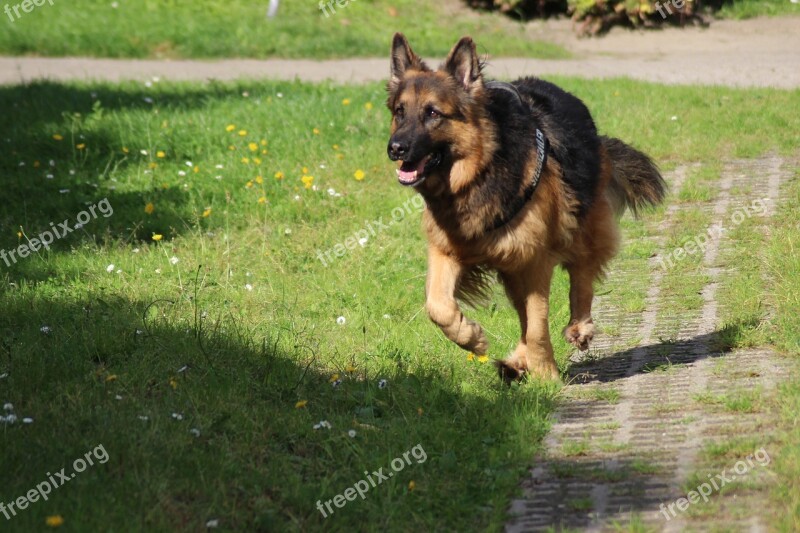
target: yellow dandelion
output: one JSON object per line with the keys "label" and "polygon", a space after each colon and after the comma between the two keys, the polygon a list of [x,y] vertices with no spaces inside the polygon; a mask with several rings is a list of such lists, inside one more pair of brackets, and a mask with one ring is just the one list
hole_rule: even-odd
{"label": "yellow dandelion", "polygon": [[303,166],[305,167],[302,167],[302,173],[304,174],[308,174],[309,171],[307,167]]}
{"label": "yellow dandelion", "polygon": [[126,147],[122,147],[122,151],[124,154],[128,154],[129,153],[129,149]]}
{"label": "yellow dandelion", "polygon": [[359,169],[357,169],[354,174],[354,178],[358,181],[362,181],[365,178],[365,174],[363,170]]}
{"label": "yellow dandelion", "polygon": [[266,155],[268,154],[268,150],[265,149],[261,151],[262,155]]}
{"label": "yellow dandelion", "polygon": [[410,480],[408,484],[408,489],[409,491],[413,491],[415,489],[416,485],[414,480]]}
{"label": "yellow dandelion", "polygon": [[255,165],[260,165],[262,161],[260,158],[256,157],[254,157],[253,160],[252,160]]}
{"label": "yellow dandelion", "polygon": [[209,207],[205,209],[202,214],[202,217],[206,218],[210,216],[212,212],[212,208]]}
{"label": "yellow dandelion", "polygon": [[364,104],[364,108],[367,110],[371,110],[373,108],[373,104],[370,102],[368,102]]}
{"label": "yellow dandelion", "polygon": [[480,363],[486,363],[489,361],[489,357],[486,355],[480,355],[482,356],[478,356],[477,359]]}
{"label": "yellow dandelion", "polygon": [[64,524],[64,518],[60,515],[53,515],[47,517],[45,522],[47,526],[52,527],[59,527]]}
{"label": "yellow dandelion", "polygon": [[58,141],[62,141],[64,137],[62,135],[58,134],[55,134],[51,137],[55,140]]}
{"label": "yellow dandelion", "polygon": [[316,128],[313,128],[312,132],[314,133],[312,134],[318,135],[320,134],[320,130],[319,129],[315,127]]}
{"label": "yellow dandelion", "polygon": [[229,145],[228,148],[231,151],[235,151],[236,149],[237,148],[233,145]]}
{"label": "yellow dandelion", "polygon": [[303,182],[305,189],[311,189],[313,183],[314,177],[309,175],[304,175],[301,177],[301,181]]}
{"label": "yellow dandelion", "polygon": [[345,370],[349,373],[352,373],[356,371],[356,369],[354,366],[350,365],[348,365]]}
{"label": "yellow dandelion", "polygon": [[112,375],[108,375],[105,379],[106,382],[112,382],[117,380],[118,378],[119,377],[115,374],[110,374]]}
{"label": "yellow dandelion", "polygon": [[251,150],[250,151],[254,152],[258,151],[258,144],[254,142],[250,142],[247,147]]}
{"label": "yellow dandelion", "polygon": [[476,356],[472,353],[468,353],[466,357],[468,361],[474,361],[475,357]]}
{"label": "yellow dandelion", "polygon": [[276,173],[275,171],[274,178],[277,180],[281,180],[285,177],[283,172],[281,171],[277,171]]}
{"label": "yellow dandelion", "polygon": [[172,389],[173,387],[173,390],[176,390],[178,386],[178,382],[177,381],[174,377],[171,377],[169,380],[169,384]]}
{"label": "yellow dandelion", "polygon": [[334,156],[338,159],[343,160],[344,158],[344,154],[340,153],[338,153]]}
{"label": "yellow dandelion", "polygon": [[82,150],[86,147],[85,143],[80,143],[76,145],[76,147],[78,150]]}
{"label": "yellow dandelion", "polygon": [[338,380],[339,378],[340,377],[338,373],[334,373],[329,379],[329,382],[333,383],[334,382]]}
{"label": "yellow dandelion", "polygon": [[244,156],[241,160],[242,163],[245,164],[249,164],[250,161],[249,158],[245,157]]}
{"label": "yellow dandelion", "polygon": [[422,416],[424,411],[423,410],[421,407],[418,407],[417,412],[419,416]]}
{"label": "yellow dandelion", "polygon": [[260,143],[262,146],[266,146],[268,144],[267,140],[263,139],[260,142]]}
{"label": "yellow dandelion", "polygon": [[256,183],[261,184],[263,183],[263,177],[259,175],[259,176],[256,177],[255,180]]}
{"label": "yellow dandelion", "polygon": [[193,172],[195,173],[199,173],[200,169],[200,167],[199,166],[195,166],[194,168],[193,166]]}
{"label": "yellow dandelion", "polygon": [[346,105],[344,106],[350,105],[351,101],[349,98],[344,98],[342,101],[342,105]]}
{"label": "yellow dandelion", "polygon": [[332,146],[333,150],[338,151],[340,148],[338,144],[333,144]]}
{"label": "yellow dandelion", "polygon": [[298,408],[303,408],[307,405],[308,401],[309,400],[300,400],[295,404],[295,408],[300,409]]}
{"label": "yellow dandelion", "polygon": [[164,235],[153,233],[152,236],[152,240],[154,241],[158,241],[162,240],[163,236]]}
{"label": "yellow dandelion", "polygon": [[149,169],[154,169],[158,167],[157,163],[153,162],[151,162],[147,164]]}
{"label": "yellow dandelion", "polygon": [[227,125],[226,128],[225,128],[227,132],[231,132],[235,130],[235,125],[231,124]]}
{"label": "yellow dandelion", "polygon": [[253,185],[253,181],[251,180],[247,182],[245,186],[247,188],[251,188]]}
{"label": "yellow dandelion", "polygon": [[159,158],[164,158],[166,154],[165,153],[164,151],[157,151],[156,156]]}
{"label": "yellow dandelion", "polygon": [[258,201],[259,204],[265,204],[267,200],[266,197],[263,196],[259,198]]}
{"label": "yellow dandelion", "polygon": [[247,135],[247,131],[243,129],[238,131],[238,135],[243,137]]}
{"label": "yellow dandelion", "polygon": [[145,213],[148,214],[148,215],[153,213],[154,211],[154,205],[152,202],[148,202],[150,203],[147,203],[144,209]]}
{"label": "yellow dandelion", "polygon": [[17,234],[18,238],[21,238],[23,235],[24,234],[20,231],[18,231]]}

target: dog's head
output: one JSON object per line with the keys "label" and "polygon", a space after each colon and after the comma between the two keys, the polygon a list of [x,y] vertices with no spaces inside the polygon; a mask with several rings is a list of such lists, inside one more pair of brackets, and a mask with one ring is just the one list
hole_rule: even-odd
{"label": "dog's head", "polygon": [[481,139],[478,125],[479,105],[484,90],[480,64],[472,38],[464,37],[454,46],[444,63],[434,72],[414,53],[405,37],[399,33],[394,36],[391,55],[391,77],[387,87],[388,93],[387,105],[392,114],[391,135],[387,149],[389,159],[401,162],[397,172],[399,182],[404,185],[418,187],[430,193],[455,188],[449,181],[453,165],[480,149]]}

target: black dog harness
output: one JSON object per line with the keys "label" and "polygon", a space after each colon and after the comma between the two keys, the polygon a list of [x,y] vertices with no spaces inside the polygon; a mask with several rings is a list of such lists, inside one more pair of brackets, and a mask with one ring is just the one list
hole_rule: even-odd
{"label": "black dog harness", "polygon": [[[511,204],[509,210],[512,214],[507,217],[499,216],[488,230],[492,231],[500,228],[513,220],[530,200],[538,186],[542,173],[546,164],[549,150],[549,143],[543,132],[538,127],[535,131],[537,148],[537,167],[534,173],[532,180],[525,189],[522,196],[517,196]],[[489,81],[484,86],[489,89],[500,89],[511,93],[520,105],[524,105],[521,96],[516,88],[511,83],[496,81]]]}

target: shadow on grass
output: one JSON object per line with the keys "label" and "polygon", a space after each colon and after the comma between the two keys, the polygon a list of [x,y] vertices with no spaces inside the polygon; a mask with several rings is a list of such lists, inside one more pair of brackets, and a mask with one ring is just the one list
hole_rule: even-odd
{"label": "shadow on grass", "polygon": [[[126,128],[117,124],[118,130],[109,131],[110,122],[102,117],[109,112],[127,111],[151,114],[158,110],[192,110],[241,95],[241,87],[235,84],[182,85],[148,89],[138,83],[119,86],[107,84],[82,85],[38,82],[23,86],[0,86],[0,129],[3,133],[0,139],[0,177],[3,181],[2,204],[0,208],[0,249],[10,251],[66,220],[74,228],[79,215],[105,198],[113,209],[113,216],[92,218],[80,231],[76,231],[50,245],[50,253],[63,253],[75,246],[79,234],[81,241],[123,240],[128,242],[149,241],[154,233],[162,233],[168,239],[184,231],[197,216],[187,191],[154,176],[144,190],[125,191],[125,184],[115,182],[117,177],[129,166],[146,175],[149,171],[146,160],[158,161],[156,154],[140,155],[137,147],[147,144],[148,138],[142,138],[124,154],[120,132]],[[38,279],[54,274],[37,268],[35,259],[20,261],[0,258],[0,268]],[[143,212],[149,196],[159,199],[159,209],[150,215]],[[173,160],[191,160],[193,154],[171,154]],[[144,99],[156,98],[157,107]],[[58,141],[52,137],[57,134],[64,138]]]}
{"label": "shadow on grass", "polygon": [[[495,402],[461,390],[462,384],[443,373],[410,372],[403,364],[383,375],[371,375],[367,368],[342,369],[335,386],[324,348],[314,344],[312,333],[276,327],[268,331],[246,328],[233,306],[221,302],[205,311],[190,293],[148,302],[100,292],[74,301],[51,295],[24,298],[12,292],[0,312],[0,400],[12,403],[19,417],[33,417],[33,424],[0,425],[0,462],[4,468],[0,501],[12,501],[53,473],[100,444],[111,457],[106,465],[95,465],[8,524],[22,532],[40,528],[45,516],[61,514],[74,530],[99,530],[120,527],[136,530],[199,530],[216,518],[227,531],[344,530],[468,528],[504,520],[506,500],[513,492],[536,443],[543,437],[553,393],[532,387],[510,390],[496,382]],[[360,498],[325,519],[316,507],[317,500],[327,501],[381,467],[388,472],[392,460],[418,445],[425,449],[426,461],[415,460]],[[333,427],[313,429],[323,419]]]}
{"label": "shadow on grass", "polygon": [[[669,340],[645,346],[639,346],[619,352],[607,357],[592,358],[571,365],[568,372],[568,381],[577,384],[585,384],[597,382],[610,382],[630,377],[632,366],[635,374],[665,369],[673,365],[685,365],[710,357],[720,357],[731,351],[736,345],[742,330],[753,327],[757,324],[749,322],[730,324],[714,332],[678,341]],[[633,365],[635,359],[640,363]]]}

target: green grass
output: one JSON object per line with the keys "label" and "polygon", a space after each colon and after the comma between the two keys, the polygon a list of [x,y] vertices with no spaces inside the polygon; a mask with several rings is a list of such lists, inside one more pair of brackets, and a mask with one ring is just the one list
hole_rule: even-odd
{"label": "green grass", "polygon": [[[1,172],[7,177],[0,212],[0,250],[10,250],[106,198],[114,209],[44,250],[1,269],[0,403],[11,402],[18,417],[33,417],[33,424],[0,425],[0,464],[5,465],[0,500],[8,503],[100,444],[110,456],[3,525],[5,530],[40,530],[47,515],[63,515],[66,530],[197,530],[213,518],[228,530],[500,529],[510,500],[545,435],[557,387],[535,383],[502,387],[489,364],[471,361],[429,323],[424,312],[425,247],[417,212],[403,211],[390,226],[325,265],[318,257],[377,219],[391,220],[393,209],[408,204],[413,193],[397,186],[384,150],[388,127],[381,84],[355,87],[276,82],[245,84],[46,84],[0,88]],[[594,82],[560,79],[564,86],[586,100],[603,132],[630,139],[660,161],[714,160],[759,150],[792,153],[800,116],[784,112],[800,105],[800,92],[662,86],[621,80]],[[329,500],[417,445],[426,455],[325,520],[317,510],[316,500]],[[469,312],[486,326],[494,357],[502,357],[516,345],[518,321],[499,290],[488,308]],[[555,340],[568,317],[566,282],[561,272],[554,281],[551,329]],[[687,115],[700,119],[713,111],[715,120],[668,120],[686,102]],[[556,339],[557,356],[563,369],[568,348]],[[313,429],[324,419],[332,428]]]}
{"label": "green grass", "polygon": [[[776,514],[773,526],[778,531],[797,531],[800,526],[800,488],[795,481],[800,475],[800,450],[797,445],[800,440],[800,389],[796,377],[800,371],[796,359],[800,351],[800,254],[796,245],[800,221],[800,170],[796,168],[793,176],[782,191],[783,200],[770,220],[768,233],[758,227],[758,221],[750,218],[733,229],[729,238],[735,245],[726,255],[726,261],[737,266],[737,270],[729,275],[721,286],[720,297],[722,315],[731,332],[725,342],[734,347],[745,348],[770,344],[791,358],[792,379],[780,386],[776,397],[765,399],[758,396],[749,399],[745,393],[739,398],[733,397],[731,407],[747,408],[752,404],[761,403],[772,412],[778,414],[777,428],[770,431],[770,442],[759,441],[759,446],[769,445],[772,462],[770,469],[777,475],[773,487],[773,498],[782,511]],[[744,446],[733,437],[729,442],[718,443],[717,448],[706,452],[712,455],[724,455],[729,447],[734,454],[745,451],[753,443],[745,441]]]}
{"label": "green grass", "polygon": [[46,4],[12,22],[3,14],[0,53],[9,55],[82,56],[126,58],[271,58],[305,58],[388,57],[392,34],[397,31],[406,33],[417,53],[442,58],[462,35],[472,35],[479,44],[479,52],[491,55],[548,58],[564,58],[570,56],[564,49],[554,44],[533,40],[526,35],[524,26],[498,14],[477,14],[458,2],[425,4],[412,0],[353,0],[326,18],[316,1],[283,1],[275,19],[266,18],[267,3],[241,0],[173,0],[167,3],[159,0],[121,1],[115,9],[110,1],[76,0],[67,3]]}
{"label": "green grass", "polygon": [[722,18],[745,19],[761,16],[773,16],[796,15],[800,14],[800,5],[791,3],[789,0],[732,0],[723,4],[720,10],[715,13],[716,16]]}

